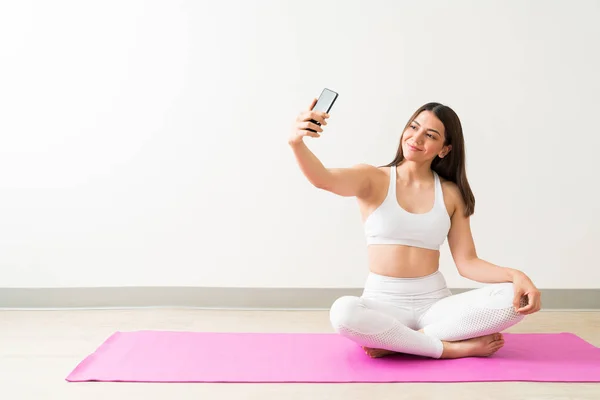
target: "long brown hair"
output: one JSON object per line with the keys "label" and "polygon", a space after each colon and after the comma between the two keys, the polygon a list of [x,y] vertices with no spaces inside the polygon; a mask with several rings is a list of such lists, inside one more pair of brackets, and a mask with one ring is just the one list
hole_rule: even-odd
{"label": "long brown hair", "polygon": [[[445,141],[444,145],[451,145],[452,149],[444,158],[436,157],[432,162],[431,169],[437,173],[440,177],[453,182],[457,185],[466,206],[464,212],[466,217],[474,214],[475,199],[466,176],[464,136],[460,120],[456,113],[449,107],[438,103],[432,102],[424,105],[417,109],[406,124],[402,133],[404,133],[417,116],[422,112],[427,110],[433,112],[436,116],[443,124],[445,128]],[[398,165],[405,159],[402,150],[402,135],[395,159],[384,167],[394,167]]]}

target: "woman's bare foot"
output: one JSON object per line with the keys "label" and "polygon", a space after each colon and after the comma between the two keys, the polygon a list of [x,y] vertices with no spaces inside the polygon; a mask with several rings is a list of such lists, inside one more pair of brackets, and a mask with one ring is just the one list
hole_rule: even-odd
{"label": "woman's bare foot", "polygon": [[369,357],[374,358],[378,358],[394,354],[398,353],[393,351],[382,349],[378,349],[365,347],[363,346],[362,348]]}
{"label": "woman's bare foot", "polygon": [[441,358],[452,358],[475,357],[485,357],[490,356],[499,350],[504,344],[504,340],[502,334],[498,333],[493,334],[466,340],[454,342],[447,342],[443,341],[443,353]]}
{"label": "woman's bare foot", "polygon": [[[501,332],[480,337],[454,342],[449,342],[443,341],[443,353],[441,358],[483,357],[491,356],[501,348],[504,344],[504,340]],[[370,348],[362,346],[365,353],[372,358],[379,358],[398,353],[394,351],[382,349]],[[423,333],[423,329],[418,331]]]}

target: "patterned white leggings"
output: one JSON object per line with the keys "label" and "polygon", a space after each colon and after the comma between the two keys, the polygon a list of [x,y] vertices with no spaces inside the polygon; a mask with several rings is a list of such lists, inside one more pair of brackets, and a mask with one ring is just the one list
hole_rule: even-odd
{"label": "patterned white leggings", "polygon": [[[515,312],[513,305],[514,292],[512,283],[493,284],[452,296],[440,271],[435,273],[421,278],[395,278],[369,273],[362,297],[345,296],[336,300],[330,311],[330,319],[333,327],[336,332],[362,346],[436,358],[440,358],[443,350],[442,341],[454,341],[468,339],[502,331],[521,321],[525,317]],[[416,332],[422,328],[424,333]]]}

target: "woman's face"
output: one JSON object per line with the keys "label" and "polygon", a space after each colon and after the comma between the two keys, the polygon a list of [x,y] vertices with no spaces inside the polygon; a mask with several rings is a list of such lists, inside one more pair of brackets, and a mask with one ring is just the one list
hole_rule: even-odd
{"label": "woman's face", "polygon": [[433,112],[427,110],[422,112],[412,121],[407,129],[403,134],[401,143],[404,157],[409,161],[424,162],[432,160],[437,156],[444,157],[450,150],[451,146],[444,146],[445,138],[445,128],[442,122],[437,118]]}

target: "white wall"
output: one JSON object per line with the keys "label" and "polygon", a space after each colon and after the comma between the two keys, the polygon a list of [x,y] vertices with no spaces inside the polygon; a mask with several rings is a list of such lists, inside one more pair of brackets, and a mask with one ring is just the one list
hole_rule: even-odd
{"label": "white wall", "polygon": [[[439,1],[417,2],[375,1],[163,1],[62,2],[3,2],[0,11],[0,287],[49,287],[166,285],[276,287],[359,287],[366,275],[366,251],[356,201],[316,190],[301,176],[286,142],[293,119],[326,86],[341,93],[324,136],[308,144],[327,166],[348,166],[361,162],[383,165],[393,158],[402,126],[415,108],[428,101],[440,101],[453,107],[462,119],[466,137],[469,177],[478,202],[472,224],[479,255],[493,262],[525,270],[541,288],[592,288],[600,286],[598,185],[600,61],[600,3],[596,1]],[[457,275],[445,246],[441,266],[451,287],[476,286]]]}

